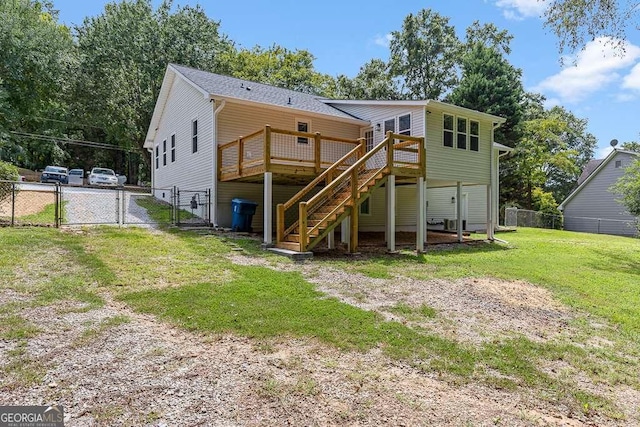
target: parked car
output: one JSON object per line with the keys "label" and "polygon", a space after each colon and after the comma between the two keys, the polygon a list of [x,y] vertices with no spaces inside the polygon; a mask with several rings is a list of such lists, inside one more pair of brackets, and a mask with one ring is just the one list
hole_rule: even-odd
{"label": "parked car", "polygon": [[89,185],[105,186],[109,186],[114,187],[118,186],[118,181],[117,177],[115,173],[112,169],[104,168],[93,168],[90,173],[88,181]]}
{"label": "parked car", "polygon": [[40,181],[44,183],[55,183],[68,184],[68,169],[64,167],[56,166],[46,166],[41,175]]}
{"label": "parked car", "polygon": [[85,171],[82,169],[70,169],[68,175],[68,184],[71,185],[82,186],[84,185],[84,181]]}

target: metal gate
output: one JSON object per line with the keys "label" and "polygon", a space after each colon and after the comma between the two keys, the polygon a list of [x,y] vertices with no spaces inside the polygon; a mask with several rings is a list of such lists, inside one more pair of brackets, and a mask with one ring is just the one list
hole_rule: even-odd
{"label": "metal gate", "polygon": [[[57,226],[64,225],[74,226],[89,225],[137,225],[141,226],[170,225],[210,225],[211,211],[211,190],[182,190],[176,187],[170,188],[101,188],[52,184],[0,181],[0,225],[8,226],[29,225]],[[158,195],[169,191],[169,202],[164,201]]]}

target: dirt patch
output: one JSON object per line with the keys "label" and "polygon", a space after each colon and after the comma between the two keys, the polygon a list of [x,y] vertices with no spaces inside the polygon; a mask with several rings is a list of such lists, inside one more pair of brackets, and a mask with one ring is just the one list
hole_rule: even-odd
{"label": "dirt patch", "polygon": [[[37,384],[28,388],[16,387],[3,390],[3,403],[10,405],[28,402],[55,403],[64,405],[68,425],[154,425],[407,425],[583,425],[580,421],[538,402],[526,393],[514,393],[471,384],[457,386],[402,363],[389,360],[377,350],[366,353],[342,352],[309,339],[257,341],[233,336],[199,336],[170,327],[151,317],[136,314],[119,304],[112,303],[101,309],[61,314],[61,307],[42,307],[21,312],[42,329],[43,333],[28,342],[28,354],[46,369],[46,376]],[[129,322],[107,329],[81,346],[73,345],[86,330],[117,316],[129,317]],[[0,364],[6,364],[6,353],[0,347]]]}
{"label": "dirt patch", "polygon": [[[271,260],[234,253],[229,256],[234,263],[258,265],[283,271],[301,271],[307,280],[317,285],[319,290],[357,307],[381,312],[390,320],[397,320],[426,327],[451,339],[477,344],[503,337],[511,337],[518,334],[536,341],[551,339],[567,332],[573,316],[566,307],[555,300],[549,291],[523,281],[506,281],[489,278],[450,280],[420,280],[403,277],[388,279],[379,279],[311,263],[277,263]],[[391,310],[399,304],[403,304],[417,309],[424,305],[436,310],[436,317],[408,321]]]}
{"label": "dirt patch", "polygon": [[[16,193],[14,216],[19,217],[38,213],[43,211],[46,206],[55,203],[55,197],[54,192],[50,191],[24,190],[21,190]],[[11,206],[12,202],[10,197],[0,202],[0,217],[11,217]]]}

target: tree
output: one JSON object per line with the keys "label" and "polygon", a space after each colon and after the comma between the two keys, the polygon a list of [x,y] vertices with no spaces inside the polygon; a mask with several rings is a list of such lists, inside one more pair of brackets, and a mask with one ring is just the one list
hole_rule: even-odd
{"label": "tree", "polygon": [[640,153],[640,142],[633,141],[629,141],[624,143],[621,145],[621,148],[628,151],[632,151]]}
{"label": "tree", "polygon": [[504,55],[509,55],[511,52],[510,44],[514,37],[506,30],[499,30],[497,26],[493,23],[483,24],[476,20],[466,29],[465,45],[469,51],[474,48],[478,43],[486,47],[492,48]]}
{"label": "tree", "polygon": [[[640,218],[640,159],[637,159],[626,168],[623,176],[619,178],[617,182],[611,187],[611,191],[618,194],[621,198],[617,200],[624,205],[628,212],[632,215]],[[640,231],[640,223],[637,222],[636,224]]]}
{"label": "tree", "polygon": [[400,99],[400,95],[397,83],[389,72],[389,65],[382,60],[378,59],[372,59],[361,67],[358,74],[355,78],[351,79],[343,75],[338,76],[336,80],[336,93],[333,95],[338,98],[349,99],[390,100]]}
{"label": "tree", "polygon": [[627,28],[640,29],[637,19],[640,13],[640,2],[631,0],[627,1],[605,0],[594,1],[574,0],[549,0],[545,15],[545,25],[559,38],[559,50],[572,52],[584,46],[586,42],[604,36],[619,51],[623,51]]}
{"label": "tree", "polygon": [[534,208],[533,197],[533,191],[536,187],[544,188],[549,180],[551,171],[558,169],[568,174],[577,173],[578,169],[573,158],[577,155],[576,150],[568,148],[567,143],[563,138],[570,130],[566,122],[556,115],[543,118],[530,120],[522,124],[522,138],[516,147],[512,161],[513,167],[511,172],[516,180],[521,183],[519,191],[511,195],[519,204],[524,204],[526,208],[530,209]]}
{"label": "tree", "polygon": [[313,65],[315,58],[311,53],[305,50],[298,50],[292,51],[275,44],[267,49],[257,46],[250,50],[243,49],[232,55],[230,62],[231,74],[236,77],[307,93],[324,94],[331,83],[331,78],[316,71]]}
{"label": "tree", "polygon": [[[563,166],[559,168],[552,164],[549,169],[547,175],[547,181],[545,184],[545,190],[552,192],[556,200],[564,200],[570,193],[576,185],[580,174],[586,165],[594,156],[597,140],[595,136],[587,131],[588,121],[577,117],[571,112],[560,106],[555,106],[545,113],[547,117],[554,118],[564,123],[567,130],[558,136],[563,144],[563,149],[573,151],[566,157],[576,166],[569,168]],[[551,149],[558,149],[558,146]]]}
{"label": "tree", "polygon": [[524,93],[521,82],[521,70],[514,68],[494,47],[488,47],[479,42],[462,57],[462,78],[459,85],[452,92],[447,100],[453,104],[506,118],[506,123],[501,126],[496,133],[495,141],[513,147],[519,139],[518,127],[522,116],[522,108],[521,104]]}
{"label": "tree", "polygon": [[423,9],[415,15],[410,14],[405,18],[401,31],[393,31],[390,43],[390,57],[391,75],[399,79],[402,85],[402,97],[413,99],[439,99],[455,86],[457,82],[457,62],[460,45],[453,26],[449,25],[449,19],[429,9]]}
{"label": "tree", "polygon": [[53,136],[64,136],[63,131],[54,123],[58,120],[66,118],[70,85],[70,70],[75,69],[76,55],[73,40],[69,29],[57,23],[57,15],[50,3],[28,0],[14,0],[0,3],[0,20],[2,27],[0,34],[0,110],[0,153],[4,159],[32,168],[41,167],[64,156],[64,150],[54,142],[43,142],[33,138],[16,137],[8,131],[26,134],[47,134]]}
{"label": "tree", "polygon": [[[124,148],[138,149],[147,165],[149,160],[143,148],[144,140],[167,64],[173,62],[210,71],[226,70],[223,59],[228,57],[234,46],[218,32],[219,23],[208,18],[201,7],[181,7],[171,14],[171,0],[164,1],[155,12],[149,0],[125,0],[119,3],[106,4],[103,14],[86,20],[76,30],[80,55],[79,76],[75,89],[76,102],[74,112],[76,120],[96,126],[104,130],[106,141]],[[129,176],[137,171],[137,164],[129,164]]]}

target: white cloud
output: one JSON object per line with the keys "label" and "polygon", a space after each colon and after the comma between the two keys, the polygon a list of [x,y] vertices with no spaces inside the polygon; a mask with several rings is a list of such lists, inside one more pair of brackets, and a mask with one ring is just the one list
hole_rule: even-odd
{"label": "white cloud", "polygon": [[577,102],[620,78],[618,71],[633,65],[640,56],[640,47],[626,43],[624,52],[616,51],[614,47],[618,41],[610,38],[602,37],[588,43],[583,50],[575,57],[565,58],[565,67],[558,73],[543,80],[534,90],[543,93],[553,93],[564,102]]}
{"label": "white cloud", "polygon": [[514,20],[521,20],[530,17],[540,17],[544,12],[547,6],[545,1],[531,0],[497,0],[495,3],[497,7],[503,9],[503,14],[507,19]]}
{"label": "white cloud", "polygon": [[391,32],[386,34],[381,36],[382,35],[377,35],[374,40],[374,44],[384,47],[389,47],[390,42],[392,38]]}
{"label": "white cloud", "polygon": [[640,63],[637,63],[632,69],[630,73],[626,76],[624,78],[622,86],[624,88],[631,89],[640,90]]}
{"label": "white cloud", "polygon": [[595,157],[597,159],[603,159],[607,157],[613,150],[613,146],[608,145],[604,147],[599,147],[596,152]]}
{"label": "white cloud", "polygon": [[637,99],[636,95],[631,93],[623,92],[624,93],[619,93],[615,95],[615,100],[618,102],[622,103],[629,102],[633,101]]}

